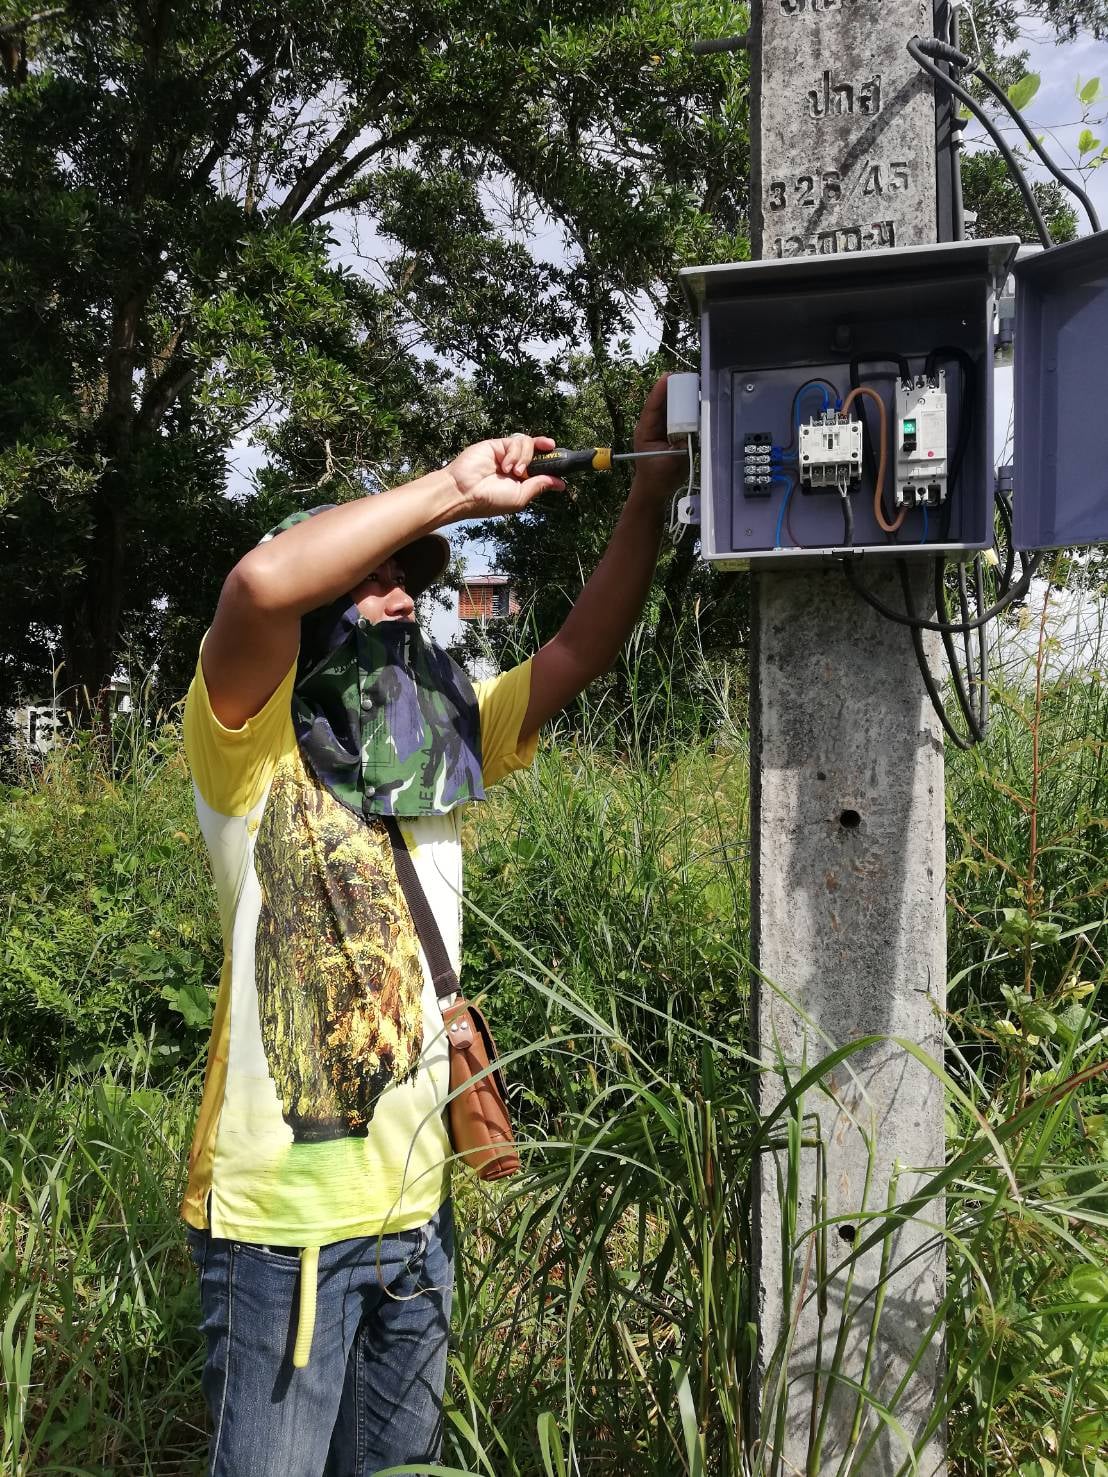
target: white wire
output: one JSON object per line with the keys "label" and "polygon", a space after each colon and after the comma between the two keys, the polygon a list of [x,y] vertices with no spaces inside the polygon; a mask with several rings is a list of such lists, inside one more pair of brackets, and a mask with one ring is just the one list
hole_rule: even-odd
{"label": "white wire", "polygon": [[691,498],[695,471],[693,440],[693,434],[689,432],[687,438],[688,445],[689,471],[687,485],[684,493],[676,493],[672,501],[667,528],[668,535],[675,548],[680,542],[690,524],[679,522],[678,511],[682,498]]}

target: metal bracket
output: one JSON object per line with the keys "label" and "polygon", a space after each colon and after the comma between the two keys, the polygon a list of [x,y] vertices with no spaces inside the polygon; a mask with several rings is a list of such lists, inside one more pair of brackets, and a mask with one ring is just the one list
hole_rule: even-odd
{"label": "metal bracket", "polygon": [[685,526],[700,525],[700,494],[690,494],[682,497],[677,501],[674,520],[676,524]]}

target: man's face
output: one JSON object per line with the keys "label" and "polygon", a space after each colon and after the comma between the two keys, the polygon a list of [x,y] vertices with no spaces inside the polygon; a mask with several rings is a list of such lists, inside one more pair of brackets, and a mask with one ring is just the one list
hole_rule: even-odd
{"label": "man's face", "polygon": [[362,616],[372,624],[387,620],[414,620],[415,602],[405,589],[405,576],[403,568],[394,557],[385,561],[352,591],[352,597]]}

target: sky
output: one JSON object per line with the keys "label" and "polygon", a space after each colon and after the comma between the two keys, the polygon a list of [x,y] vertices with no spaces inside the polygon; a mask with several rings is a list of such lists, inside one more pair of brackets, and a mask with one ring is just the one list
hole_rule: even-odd
{"label": "sky", "polygon": [[[1019,45],[1029,53],[1028,69],[1042,78],[1039,90],[1026,110],[1028,120],[1058,164],[1069,171],[1078,161],[1077,140],[1085,125],[1081,120],[1082,107],[1075,93],[1075,84],[1100,76],[1103,94],[1094,106],[1088,127],[1106,144],[1108,138],[1108,43],[1084,39],[1060,46],[1051,41],[1045,26],[1028,26]],[[995,419],[998,460],[1006,460],[1005,449],[1012,432],[1012,371],[998,366],[995,376]],[[1080,180],[1095,205],[1103,225],[1108,225],[1108,164]],[[967,127],[967,148],[986,136],[978,124]],[[1078,234],[1087,234],[1091,228],[1082,210],[1078,208]],[[1034,178],[1049,179],[1049,173],[1036,162],[1030,172]],[[1013,125],[1003,130],[1010,143],[1020,137]],[[962,44],[965,49],[970,39],[963,27]]]}
{"label": "sky", "polygon": [[[1100,76],[1103,90],[1086,125],[1106,144],[1108,139],[1108,44],[1084,38],[1058,46],[1043,25],[1027,24],[1017,45],[1029,53],[1028,69],[1041,77],[1040,89],[1026,110],[1028,120],[1060,166],[1072,170],[1078,163],[1077,140],[1085,124],[1074,84]],[[372,236],[361,235],[336,221],[336,233],[340,239],[338,256],[353,267],[372,276],[387,246]],[[996,456],[999,462],[1008,459],[1012,426],[1012,370],[997,366],[995,377]],[[231,452],[228,484],[231,489],[247,481],[262,459],[256,448],[236,443]],[[1108,165],[1087,175],[1082,181],[1104,223],[1108,226]],[[430,624],[435,639],[444,644],[455,638],[459,625],[456,615],[437,606],[432,610]],[[466,570],[472,574],[490,571],[492,551],[487,545],[470,543],[463,547]],[[647,352],[655,346],[658,336],[650,322],[644,322],[632,345],[635,352]],[[979,125],[969,124],[966,131],[966,148],[976,148],[985,136]],[[973,54],[972,31],[963,21],[961,47]],[[1036,178],[1050,178],[1037,161],[1028,171]],[[1091,227],[1079,210],[1079,233],[1086,234]],[[1004,131],[1011,142],[1019,138],[1014,125]],[[1083,621],[1087,616],[1070,612],[1066,622]],[[548,244],[555,252],[557,244],[553,237]]]}

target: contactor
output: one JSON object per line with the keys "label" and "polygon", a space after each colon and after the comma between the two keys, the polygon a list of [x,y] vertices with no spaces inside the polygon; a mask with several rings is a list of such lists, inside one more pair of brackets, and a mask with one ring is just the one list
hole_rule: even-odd
{"label": "contactor", "polygon": [[813,489],[830,488],[844,490],[861,476],[863,423],[852,416],[829,410],[799,427],[799,474],[801,483]]}

